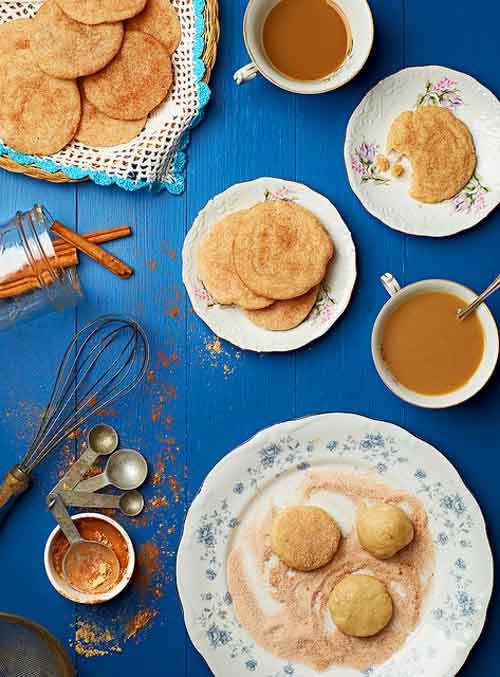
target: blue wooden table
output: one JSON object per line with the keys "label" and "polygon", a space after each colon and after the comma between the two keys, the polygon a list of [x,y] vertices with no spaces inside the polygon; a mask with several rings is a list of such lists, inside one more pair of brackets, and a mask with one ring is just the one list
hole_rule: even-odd
{"label": "blue wooden table", "polygon": [[[133,264],[137,273],[130,281],[120,281],[84,257],[79,268],[87,298],[76,311],[35,321],[0,336],[1,467],[6,471],[24,452],[51,387],[57,361],[74,329],[103,312],[124,312],[134,315],[145,325],[152,342],[152,370],[143,387],[102,417],[117,426],[124,444],[144,451],[155,474],[146,491],[149,507],[144,517],[127,523],[143,564],[133,584],[118,600],[97,609],[78,607],[59,596],[50,586],[43,569],[43,548],[54,521],[44,510],[44,495],[80,448],[83,435],[51,456],[38,470],[35,485],[3,528],[0,539],[0,609],[29,617],[48,627],[68,649],[82,677],[149,675],[207,676],[208,670],[186,636],[174,578],[175,556],[185,513],[207,472],[220,458],[259,429],[282,420],[326,411],[350,411],[395,422],[438,447],[456,466],[484,510],[494,551],[500,539],[500,523],[497,519],[500,421],[499,373],[470,403],[447,411],[422,411],[398,401],[381,383],[372,364],[369,346],[371,326],[386,295],[377,281],[380,274],[390,270],[404,283],[427,277],[449,277],[478,290],[499,273],[499,212],[465,235],[442,240],[406,237],[387,228],[366,213],[348,187],[343,158],[344,133],[350,114],[365,93],[382,77],[410,65],[440,64],[468,72],[498,93],[498,27],[500,7],[490,0],[475,4],[445,0],[370,0],[376,24],[376,42],[367,66],[355,80],[337,92],[317,97],[294,96],[276,89],[261,78],[239,89],[232,82],[232,72],[248,60],[240,37],[245,0],[221,0],[222,42],[212,81],[213,97],[204,122],[192,135],[185,193],[180,197],[142,192],[131,194],[90,184],[56,186],[1,172],[1,220],[41,200],[58,219],[82,232],[125,223],[134,227],[134,238],[110,244],[109,250]],[[207,200],[233,183],[265,175],[303,181],[333,200],[351,229],[357,247],[359,267],[358,284],[348,311],[326,336],[301,351],[282,355],[243,354],[224,342],[219,350],[212,334],[191,311],[181,281],[181,246],[192,220]],[[471,676],[494,673],[499,656],[500,598],[495,594],[482,638],[460,674]],[[489,305],[500,320],[500,295],[496,295]]]}

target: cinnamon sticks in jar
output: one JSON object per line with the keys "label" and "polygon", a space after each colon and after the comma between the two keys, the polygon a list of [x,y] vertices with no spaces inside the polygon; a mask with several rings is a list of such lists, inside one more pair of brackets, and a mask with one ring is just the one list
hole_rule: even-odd
{"label": "cinnamon sticks in jar", "polygon": [[[74,244],[62,239],[52,241],[54,256],[47,259],[48,266],[46,270],[34,270],[32,266],[27,265],[11,274],[5,279],[0,282],[0,298],[7,298],[23,294],[50,284],[55,280],[54,271],[68,268],[78,265],[79,261],[77,248]],[[77,238],[80,244],[80,237],[86,242],[97,245],[130,236],[132,232],[129,226],[123,225],[86,234]],[[127,272],[133,270],[124,264]],[[101,252],[108,253],[98,247]],[[116,259],[121,265],[122,262]]]}

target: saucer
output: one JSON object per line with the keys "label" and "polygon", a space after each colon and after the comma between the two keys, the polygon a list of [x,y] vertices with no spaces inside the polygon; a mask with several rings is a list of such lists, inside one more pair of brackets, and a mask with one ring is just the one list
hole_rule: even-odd
{"label": "saucer", "polygon": [[[440,66],[425,66],[405,69],[379,82],[365,97],[352,114],[347,130],[345,145],[345,161],[351,188],[369,212],[391,228],[412,235],[439,237],[449,236],[475,226],[500,203],[500,180],[498,169],[500,162],[500,103],[495,95],[469,75]],[[393,120],[402,112],[426,105],[445,106],[467,125],[473,136],[478,160],[476,170],[471,180],[463,190],[452,199],[438,204],[423,204],[410,197],[408,193],[411,171],[409,161],[403,160],[406,170],[403,178],[393,178],[389,172],[382,173],[376,169],[375,158],[380,153],[385,154],[388,131]]]}
{"label": "saucer", "polygon": [[[183,248],[183,281],[195,312],[216,335],[242,349],[264,352],[280,352],[298,349],[326,333],[340,317],[348,305],[356,278],[356,257],[354,244],[349,230],[335,207],[328,199],[302,184],[275,178],[260,178],[253,181],[234,185],[208,202],[198,215],[185,240]],[[242,309],[235,306],[222,306],[211,297],[198,276],[198,252],[201,240],[214,224],[230,213],[250,207],[266,200],[280,200],[295,201],[316,215],[331,236],[335,249],[335,255],[324,280],[316,304],[304,322],[293,329],[286,331],[268,331],[257,326],[248,319]]]}

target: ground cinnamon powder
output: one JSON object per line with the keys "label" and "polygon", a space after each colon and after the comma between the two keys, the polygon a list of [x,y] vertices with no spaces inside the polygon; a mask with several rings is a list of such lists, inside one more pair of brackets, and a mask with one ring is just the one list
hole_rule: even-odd
{"label": "ground cinnamon powder", "polygon": [[[273,555],[270,544],[270,531],[276,508],[272,506],[264,517],[246,527],[228,558],[228,587],[237,617],[260,646],[283,660],[301,662],[318,671],[323,671],[336,664],[362,671],[385,662],[401,647],[418,622],[423,599],[432,579],[434,563],[433,543],[427,524],[427,516],[420,501],[412,495],[396,491],[376,481],[345,473],[310,472],[304,482],[300,502],[314,501],[316,492],[329,492],[349,498],[358,512],[370,500],[384,501],[407,506],[415,528],[415,539],[409,546],[389,560],[381,562],[362,549],[357,539],[355,526],[343,537],[338,551],[331,563],[314,572],[305,573],[291,570]],[[335,628],[329,616],[327,604],[331,591],[339,580],[347,574],[362,571],[374,575],[386,585],[394,601],[394,618],[383,631],[371,638],[356,638],[345,635]],[[263,610],[251,580],[258,580],[259,587],[266,592],[276,610]],[[249,552],[257,569],[257,579],[250,577],[247,569]]]}

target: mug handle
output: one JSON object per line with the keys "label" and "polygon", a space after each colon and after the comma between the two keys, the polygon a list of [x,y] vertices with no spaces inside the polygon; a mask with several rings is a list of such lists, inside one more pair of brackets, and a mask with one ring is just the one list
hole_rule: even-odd
{"label": "mug handle", "polygon": [[233,78],[237,85],[243,84],[252,80],[256,77],[259,72],[258,68],[253,63],[249,63],[239,69],[234,73]]}
{"label": "mug handle", "polygon": [[389,273],[386,273],[380,277],[380,280],[385,289],[391,297],[398,293],[400,291],[401,287],[399,283],[393,275]]}

